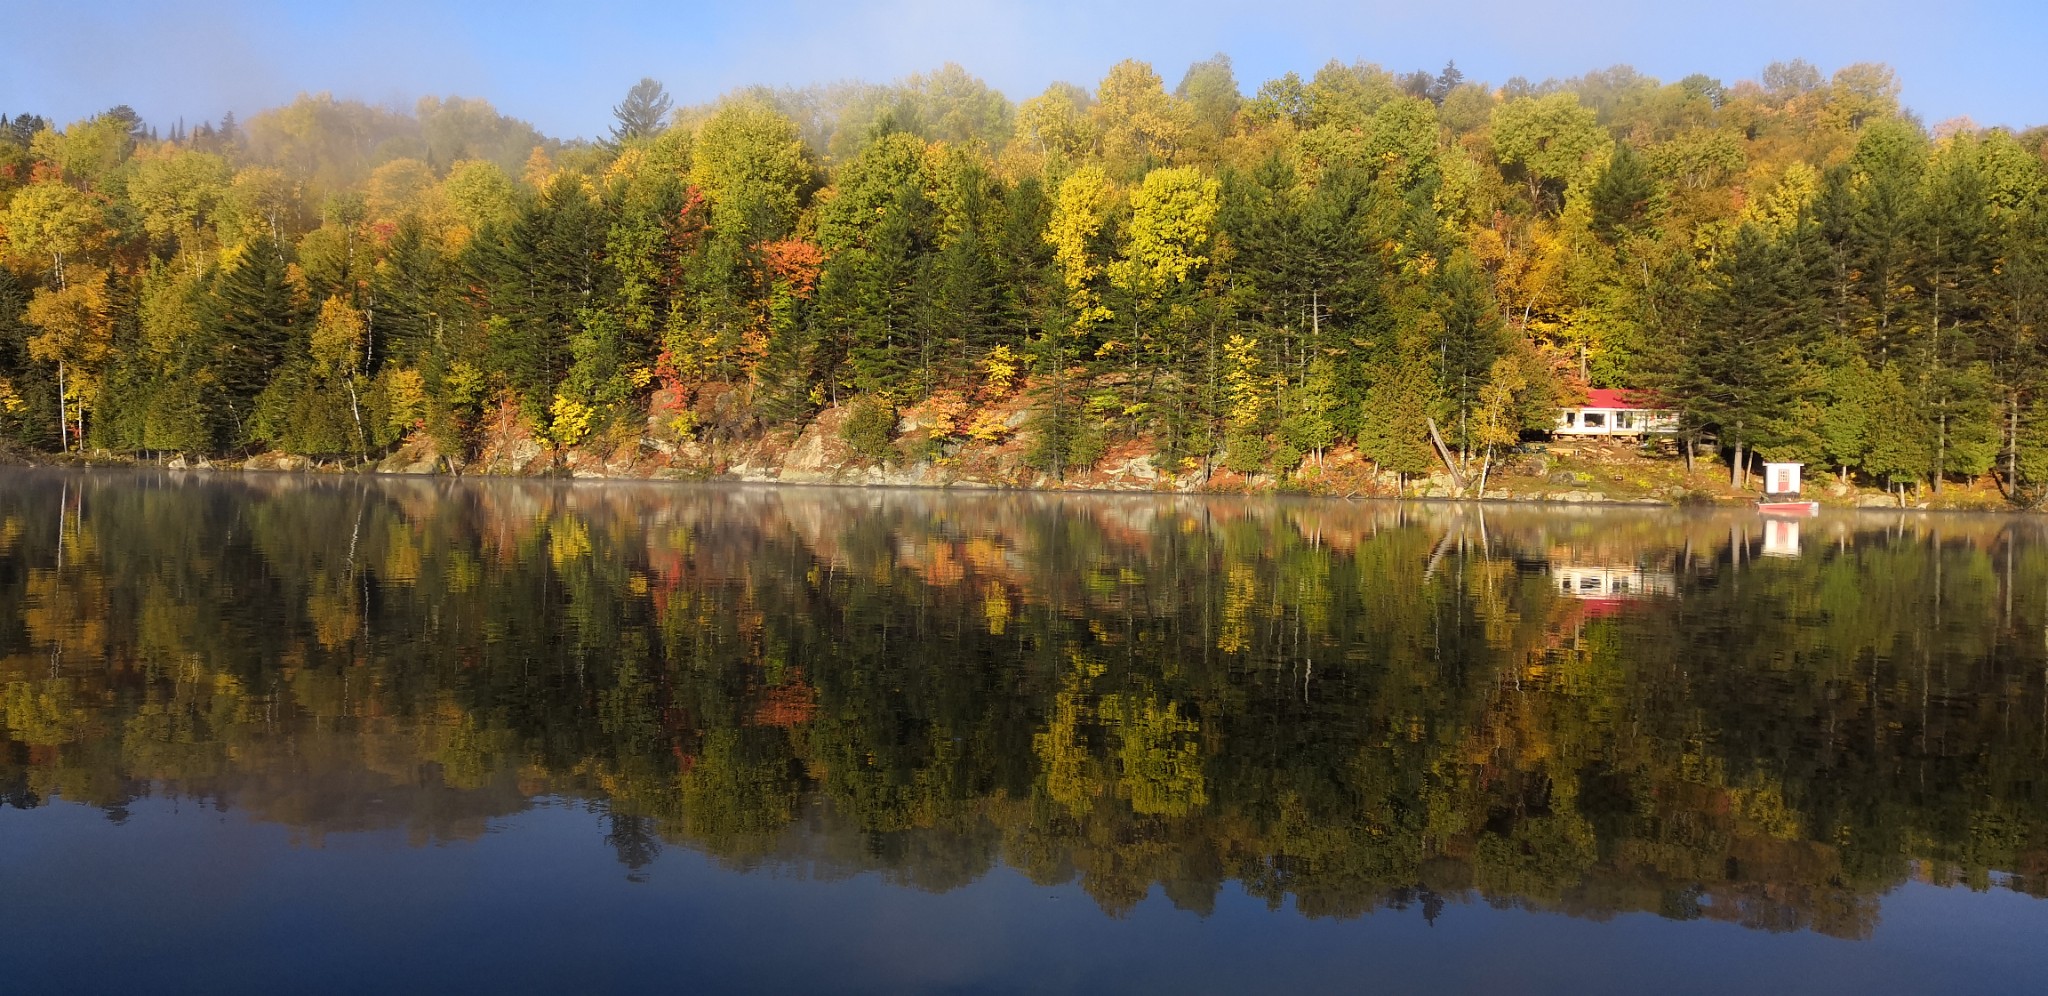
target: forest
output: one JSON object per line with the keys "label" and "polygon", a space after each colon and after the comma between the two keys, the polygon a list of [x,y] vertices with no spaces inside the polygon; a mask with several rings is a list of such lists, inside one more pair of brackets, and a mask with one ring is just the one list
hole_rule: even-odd
{"label": "forest", "polygon": [[[1885,66],[1773,63],[1754,80],[1656,80],[1624,67],[1535,84],[1340,62],[1247,86],[1221,54],[1188,67],[1174,85],[1145,62],[1120,62],[1091,88],[1063,83],[1016,103],[955,65],[890,83],[747,89],[682,107],[652,78],[625,93],[603,140],[554,140],[478,99],[428,97],[407,109],[310,94],[242,121],[146,122],[125,106],[67,125],[27,113],[0,118],[0,431],[19,449],[126,454],[291,453],[361,460],[421,440],[450,455],[473,452],[487,421],[514,421],[551,448],[764,438],[839,412],[844,441],[879,463],[1009,439],[1054,478],[1135,445],[1165,472],[1212,466],[1291,479],[1342,448],[1398,476],[1478,472],[1592,387],[1628,389],[1680,413],[1677,454],[1722,464],[1737,484],[1757,458],[1799,459],[1859,485],[1928,491],[1969,484],[2030,506],[2048,496],[2048,382],[2040,333],[2048,308],[2048,133],[1916,120]],[[1022,421],[993,417],[998,400],[1027,406]]]}
{"label": "forest", "polygon": [[[356,477],[28,472],[15,473],[0,505],[0,806],[93,806],[117,822],[157,799],[289,827],[308,844],[376,830],[426,843],[469,840],[528,808],[570,800],[605,814],[588,834],[636,873],[674,845],[744,868],[829,877],[873,870],[908,888],[953,890],[1007,865],[1044,884],[1075,882],[1110,914],[1123,914],[1160,890],[1175,906],[1207,913],[1229,887],[1309,916],[1352,916],[1393,906],[1452,916],[1473,901],[1601,918],[1629,912],[1866,938],[1887,894],[1909,880],[2048,897],[2047,531],[2030,517],[1860,513],[1817,521],[1799,558],[1762,556],[1755,515],[1145,496],[938,495],[927,492]],[[1555,571],[1632,565],[1663,590],[1589,600]]]}

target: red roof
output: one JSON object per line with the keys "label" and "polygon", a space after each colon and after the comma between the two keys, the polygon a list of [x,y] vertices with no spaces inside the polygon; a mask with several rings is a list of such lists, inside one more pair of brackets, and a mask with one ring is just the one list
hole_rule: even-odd
{"label": "red roof", "polygon": [[1609,597],[1578,600],[1578,604],[1581,608],[1581,618],[1587,621],[1613,617],[1626,611],[1633,604],[1630,600]]}
{"label": "red roof", "polygon": [[1643,393],[1627,389],[1596,389],[1587,390],[1588,399],[1583,407],[1592,408],[1627,409],[1651,409],[1655,403],[1655,399]]}

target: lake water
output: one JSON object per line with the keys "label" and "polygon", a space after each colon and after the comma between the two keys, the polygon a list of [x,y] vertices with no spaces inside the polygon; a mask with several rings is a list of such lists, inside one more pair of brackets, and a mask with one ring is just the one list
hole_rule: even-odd
{"label": "lake water", "polygon": [[2048,992],[2048,522],[2030,517],[1831,512],[1796,524],[1729,512],[648,485],[0,471],[0,988],[11,992],[750,991],[1968,992]]}

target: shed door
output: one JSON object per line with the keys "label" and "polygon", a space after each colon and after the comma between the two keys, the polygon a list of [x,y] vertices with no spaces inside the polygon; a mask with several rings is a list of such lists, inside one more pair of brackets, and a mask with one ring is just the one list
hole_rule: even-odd
{"label": "shed door", "polygon": [[1787,493],[1792,490],[1790,469],[1781,468],[1777,470],[1776,483],[1772,490],[1776,493]]}

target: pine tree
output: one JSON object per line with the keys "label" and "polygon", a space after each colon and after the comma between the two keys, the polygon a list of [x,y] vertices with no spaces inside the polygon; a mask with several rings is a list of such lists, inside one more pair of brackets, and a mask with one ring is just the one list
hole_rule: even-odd
{"label": "pine tree", "polygon": [[1437,308],[1442,327],[1435,346],[1437,354],[1440,390],[1448,406],[1451,425],[1445,429],[1459,449],[1469,451],[1475,442],[1471,418],[1503,347],[1503,323],[1478,272],[1469,259],[1461,256],[1445,267],[1437,281]]}
{"label": "pine tree", "polygon": [[1878,414],[1875,409],[1881,399],[1875,389],[1875,372],[1858,356],[1831,372],[1828,379],[1828,397],[1821,411],[1819,434],[1822,454],[1836,467],[1841,480],[1846,483],[1852,470],[1861,467]]}
{"label": "pine tree", "polygon": [[299,313],[287,282],[284,257],[274,247],[260,242],[248,247],[236,264],[219,277],[214,292],[215,310],[205,350],[217,401],[217,438],[238,443],[247,437],[255,398],[268,386],[287,360],[290,347],[299,339],[304,316]]}
{"label": "pine tree", "polygon": [[1982,442],[1996,432],[1990,423],[1997,415],[1984,372],[1978,365],[1981,341],[1989,308],[1997,248],[1985,182],[1966,144],[1951,145],[1930,166],[1919,230],[1921,245],[1912,278],[1915,298],[1922,312],[1915,324],[1922,330],[1916,360],[1921,367],[1926,404],[1923,416],[1934,444],[1930,473],[1937,494],[1950,473],[1973,476],[1987,470],[1991,457]]}
{"label": "pine tree", "polygon": [[1411,477],[1428,473],[1435,464],[1427,426],[1436,397],[1428,367],[1422,358],[1406,357],[1392,366],[1377,370],[1362,406],[1358,443],[1362,452],[1384,470],[1396,472],[1403,488]]}
{"label": "pine tree", "polygon": [[2027,475],[2021,466],[2023,425],[2038,404],[2042,385],[2044,343],[2038,331],[2048,328],[2048,203],[2038,191],[2016,209],[2001,233],[2000,262],[1991,292],[1996,305],[1990,309],[1981,346],[1992,381],[2001,395],[2004,422],[2003,477],[2009,493]]}
{"label": "pine tree", "polygon": [[930,351],[948,357],[947,372],[957,375],[969,369],[970,357],[978,355],[995,345],[1003,297],[994,265],[987,255],[976,225],[969,224],[934,257],[930,279],[932,312],[923,326],[934,331],[938,339]]}
{"label": "pine tree", "polygon": [[1616,241],[1650,222],[1657,207],[1658,187],[1642,157],[1627,142],[1617,145],[1607,168],[1593,185],[1589,193],[1592,202],[1594,230],[1602,236]]}
{"label": "pine tree", "polygon": [[1466,76],[1457,67],[1454,60],[1448,60],[1431,85],[1428,95],[1433,102],[1440,105],[1449,94],[1463,84]]}
{"label": "pine tree", "polygon": [[660,132],[673,105],[673,101],[661,83],[651,78],[642,77],[628,92],[624,100],[612,109],[617,122],[610,131],[614,142],[623,143],[629,140],[651,136]]}
{"label": "pine tree", "polygon": [[812,390],[818,351],[815,335],[810,325],[807,304],[798,298],[786,283],[779,283],[771,293],[767,349],[755,373],[755,403],[770,426],[793,426],[804,420],[816,405]]}
{"label": "pine tree", "polygon": [[1873,379],[1870,391],[1870,415],[1862,469],[1885,481],[1888,486],[1897,486],[1922,477],[1931,463],[1931,449],[1915,398],[1894,367],[1887,367]]}
{"label": "pine tree", "polygon": [[1715,429],[1723,446],[1730,447],[1731,486],[1740,486],[1746,477],[1748,455],[1761,446],[1785,446],[1799,428],[1788,422],[1802,393],[1813,386],[1804,351],[1817,329],[1816,292],[1806,260],[1792,249],[1797,235],[1774,239],[1752,224],[1743,227],[1713,275],[1702,309],[1701,328],[1688,339],[1675,391],[1689,410]]}
{"label": "pine tree", "polygon": [[519,394],[529,413],[537,416],[551,405],[555,387],[565,374],[569,361],[568,342],[580,326],[580,312],[608,293],[611,273],[601,264],[609,221],[600,205],[589,196],[578,178],[564,173],[555,177],[541,195],[529,203],[501,240],[487,241],[473,258],[494,313],[489,337],[492,365]]}
{"label": "pine tree", "polygon": [[437,324],[444,321],[437,296],[444,282],[439,255],[428,241],[423,224],[415,214],[400,220],[371,279],[366,309],[371,337],[366,344],[365,371],[373,374],[384,363],[415,367],[436,338]]}

